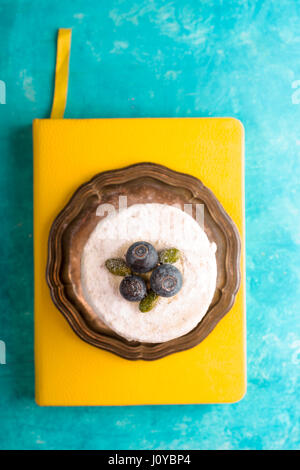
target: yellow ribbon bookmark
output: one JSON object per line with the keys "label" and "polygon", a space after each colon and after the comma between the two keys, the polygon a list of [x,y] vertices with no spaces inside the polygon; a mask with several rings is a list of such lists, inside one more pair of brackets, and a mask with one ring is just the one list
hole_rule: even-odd
{"label": "yellow ribbon bookmark", "polygon": [[55,85],[53,102],[51,114],[51,118],[55,119],[59,119],[64,117],[64,113],[66,105],[68,88],[69,64],[70,53],[71,43],[71,29],[62,29],[64,28],[58,30],[57,47],[56,67],[55,76]]}

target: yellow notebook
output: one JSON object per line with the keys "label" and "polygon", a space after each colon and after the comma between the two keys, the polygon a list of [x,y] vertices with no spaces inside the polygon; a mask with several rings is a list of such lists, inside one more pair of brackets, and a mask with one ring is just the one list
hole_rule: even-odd
{"label": "yellow notebook", "polygon": [[[244,185],[243,181],[244,137],[243,128],[239,121],[231,118],[173,118],[169,119],[92,119],[88,120],[52,119],[35,120],[33,125],[34,147],[34,235],[35,291],[35,336],[36,400],[39,405],[129,405],[152,404],[219,403],[230,403],[240,400],[246,392],[246,381],[244,267]],[[48,235],[53,220],[79,186],[99,172],[122,167],[142,161],[154,162],[197,177],[212,190],[236,224],[242,239],[242,281],[234,306],[205,340],[194,348],[153,361],[130,361],[85,343],[74,332],[52,302],[45,277]]]}

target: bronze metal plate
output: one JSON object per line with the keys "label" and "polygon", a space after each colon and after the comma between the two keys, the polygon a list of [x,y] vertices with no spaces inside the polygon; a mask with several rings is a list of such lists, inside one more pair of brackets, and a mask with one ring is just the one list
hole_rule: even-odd
{"label": "bronze metal plate", "polygon": [[[104,172],[97,175],[90,181],[80,187],[54,221],[51,228],[49,238],[47,271],[46,276],[53,302],[65,317],[74,331],[82,339],[92,345],[109,351],[127,359],[134,360],[138,359],[151,360],[161,358],[167,355],[194,347],[204,339],[231,308],[240,284],[240,257],[241,245],[237,228],[214,195],[201,181],[192,176],[174,171],[166,167],[151,163],[141,163],[120,169]],[[101,218],[95,214],[99,204],[112,204],[118,209],[119,196],[127,196],[127,206],[137,203],[157,202],[167,204],[180,204],[182,208],[184,204],[204,204],[204,229],[210,241],[216,242],[217,248],[216,256],[218,270],[216,291],[208,311],[201,321],[193,330],[181,337],[162,343],[144,343],[128,341],[115,333],[101,321],[84,299],[82,291],[80,269],[82,250],[90,234]]]}

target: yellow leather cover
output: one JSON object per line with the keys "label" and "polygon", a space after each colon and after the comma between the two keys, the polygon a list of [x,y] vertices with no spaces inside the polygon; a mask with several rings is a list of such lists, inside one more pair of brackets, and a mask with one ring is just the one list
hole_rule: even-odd
{"label": "yellow leather cover", "polygon": [[[242,398],[246,390],[245,317],[244,290],[244,223],[243,128],[240,122],[231,118],[173,118],[169,119],[102,119],[80,120],[47,119],[34,121],[34,235],[35,291],[35,334],[36,400],[39,405],[118,405],[207,403],[228,403],[237,401]],[[210,335],[198,347],[151,362],[125,360],[111,353],[90,346],[77,337],[61,314],[52,303],[45,278],[48,233],[53,220],[79,186],[99,172],[143,161],[149,161],[165,165],[175,170],[191,174],[201,179],[215,194],[238,227],[243,242],[242,259],[242,283],[233,308],[221,321]]]}

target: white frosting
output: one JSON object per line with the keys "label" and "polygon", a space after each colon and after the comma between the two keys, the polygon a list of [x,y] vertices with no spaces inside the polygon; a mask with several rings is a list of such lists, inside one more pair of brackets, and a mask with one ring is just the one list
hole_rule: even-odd
{"label": "white frosting", "polygon": [[[173,206],[153,203],[154,204],[137,204],[110,215],[100,221],[91,234],[84,248],[81,263],[81,274],[84,297],[104,323],[120,335],[130,340],[155,343],[167,341],[186,334],[198,324],[207,311],[215,292],[217,272],[215,253],[216,245],[210,242],[198,223],[188,214]],[[132,243],[142,240],[148,241],[158,250],[173,247],[178,248],[182,254],[181,259],[176,264],[183,276],[183,287],[176,296],[169,298],[161,298],[151,312],[141,313],[138,307],[138,302],[130,302],[124,299],[119,292],[119,286],[122,278],[111,274],[105,266],[105,261],[110,258],[125,257],[126,251]]]}

